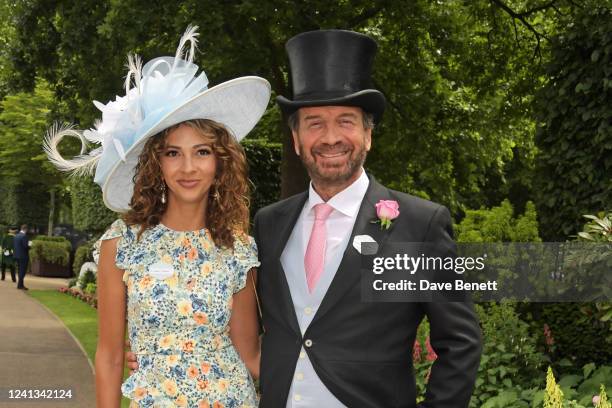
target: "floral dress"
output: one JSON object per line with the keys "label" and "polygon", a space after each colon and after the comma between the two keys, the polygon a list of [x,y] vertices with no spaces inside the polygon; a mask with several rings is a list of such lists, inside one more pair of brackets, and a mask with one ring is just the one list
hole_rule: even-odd
{"label": "floral dress", "polygon": [[120,237],[117,243],[116,266],[125,271],[123,277],[127,287],[127,328],[132,351],[136,354],[140,368],[122,384],[122,394],[132,400],[133,407],[257,407],[257,399],[252,379],[230,340],[229,331],[233,294],[245,287],[248,269],[259,265],[255,243],[251,237],[237,238],[233,249],[223,249],[216,247],[208,230],[184,232],[174,231],[161,224],[147,230],[137,239],[140,226],[129,226],[117,219],[99,241]]}

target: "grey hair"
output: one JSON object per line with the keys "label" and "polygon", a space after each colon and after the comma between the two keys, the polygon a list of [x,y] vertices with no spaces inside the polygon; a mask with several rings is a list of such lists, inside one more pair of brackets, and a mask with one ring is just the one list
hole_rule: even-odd
{"label": "grey hair", "polygon": [[[299,110],[297,110],[288,116],[287,121],[289,128],[293,131],[297,131],[299,127]],[[363,125],[364,129],[374,129],[375,124],[374,121],[374,114],[363,111],[362,119],[363,121]]]}

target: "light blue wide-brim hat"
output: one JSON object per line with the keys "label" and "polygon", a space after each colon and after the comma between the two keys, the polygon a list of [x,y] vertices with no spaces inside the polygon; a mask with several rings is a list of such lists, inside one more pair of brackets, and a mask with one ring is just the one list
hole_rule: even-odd
{"label": "light blue wide-brim hat", "polygon": [[[192,63],[197,37],[197,27],[189,27],[180,41],[175,57],[161,57],[151,60],[143,68],[137,56],[128,56],[129,71],[126,80],[126,95],[104,104],[94,101],[95,105],[102,111],[102,119],[96,123],[95,128],[82,132],[70,126],[54,126],[49,130],[45,139],[44,148],[51,162],[61,170],[70,172],[75,175],[83,175],[95,171],[94,181],[101,187],[105,205],[116,213],[129,211],[133,190],[134,173],[140,154],[149,138],[168,128],[185,121],[197,119],[209,119],[224,125],[237,141],[241,140],[252,130],[264,113],[270,98],[270,84],[265,79],[254,76],[239,77],[207,89],[208,81],[204,72],[196,76],[199,67]],[[64,136],[78,137],[82,143],[81,156],[66,161],[58,152],[58,145]],[[102,145],[86,154],[87,143]],[[192,45],[183,59],[183,52],[188,44]]]}

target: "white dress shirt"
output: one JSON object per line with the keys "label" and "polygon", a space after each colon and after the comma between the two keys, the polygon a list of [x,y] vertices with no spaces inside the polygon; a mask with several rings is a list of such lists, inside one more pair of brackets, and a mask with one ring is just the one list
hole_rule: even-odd
{"label": "white dress shirt", "polygon": [[[304,263],[304,256],[314,222],[314,206],[324,202],[310,183],[308,199],[298,218],[281,256],[281,261],[287,280],[301,332],[304,333],[315,315],[334,277],[350,238],[360,206],[369,185],[369,180],[363,168],[359,178],[348,187],[331,198],[327,203],[334,208],[326,221],[326,232],[327,236],[325,252],[324,268],[321,276],[312,293],[308,292]],[[324,385],[315,372],[306,352],[301,348],[286,405],[287,408],[338,408],[345,407]]]}

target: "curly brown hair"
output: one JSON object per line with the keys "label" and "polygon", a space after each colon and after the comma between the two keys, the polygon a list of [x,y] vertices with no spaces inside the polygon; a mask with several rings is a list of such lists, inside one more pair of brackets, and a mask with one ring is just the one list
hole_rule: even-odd
{"label": "curly brown hair", "polygon": [[[165,183],[161,170],[160,157],[165,147],[168,134],[182,125],[187,125],[200,133],[211,146],[217,161],[215,181],[208,196],[207,212],[206,216],[207,228],[217,246],[233,248],[235,238],[242,238],[248,233],[249,221],[249,196],[250,192],[247,171],[247,162],[243,148],[222,124],[207,119],[197,119],[179,123],[151,137],[146,143],[135,168],[134,183],[134,191],[130,204],[130,209],[122,218],[129,225],[141,225],[139,236],[147,229],[159,224],[167,206],[161,201],[162,193]],[[215,198],[215,189],[219,198]]]}

